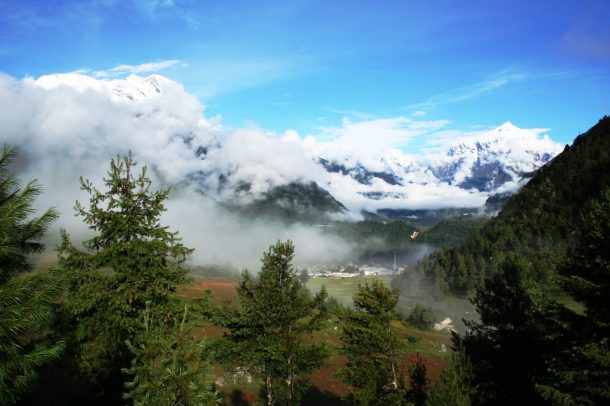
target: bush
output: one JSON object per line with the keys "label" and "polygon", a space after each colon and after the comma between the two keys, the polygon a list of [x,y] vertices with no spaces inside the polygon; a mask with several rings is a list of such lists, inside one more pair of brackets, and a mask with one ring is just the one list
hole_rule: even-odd
{"label": "bush", "polygon": [[431,308],[423,306],[416,304],[415,307],[407,319],[408,323],[413,326],[420,329],[431,329],[435,323],[436,317],[434,313]]}

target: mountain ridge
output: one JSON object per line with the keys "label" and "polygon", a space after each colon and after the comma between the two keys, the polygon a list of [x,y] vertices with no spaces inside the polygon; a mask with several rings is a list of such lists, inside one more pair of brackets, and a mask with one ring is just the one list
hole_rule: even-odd
{"label": "mountain ridge", "polygon": [[[547,129],[521,129],[508,121],[493,130],[475,132],[455,140],[440,141],[433,152],[415,156],[403,150],[371,151],[364,160],[339,148],[330,141],[318,140],[310,136],[304,137],[264,133],[253,136],[249,130],[231,130],[201,116],[190,123],[174,123],[174,113],[166,115],[160,131],[177,155],[188,164],[180,165],[184,172],[180,174],[163,162],[150,163],[162,167],[161,174],[171,172],[170,183],[189,182],[218,201],[234,205],[250,205],[255,200],[263,199],[276,188],[298,183],[306,186],[313,182],[339,202],[357,219],[363,212],[376,213],[382,210],[428,210],[455,209],[482,210],[487,199],[492,195],[515,192],[527,182],[526,175],[543,166],[562,148],[543,134]],[[191,96],[178,83],[159,75],[144,77],[131,75],[123,79],[102,79],[76,73],[47,75],[31,81],[35,86],[50,92],[70,88],[80,93],[94,92],[123,106],[140,106],[128,109],[132,122],[144,128],[152,126],[159,109],[167,109],[178,97]],[[158,159],[159,154],[149,153],[147,158]],[[166,99],[165,103],[151,101]]]}
{"label": "mountain ridge", "polygon": [[[578,136],[571,146],[566,146],[563,152],[538,170],[532,178],[520,191],[509,198],[499,213],[469,239],[456,247],[444,250],[429,257],[420,263],[416,272],[423,274],[440,289],[460,295],[468,294],[480,282],[497,271],[498,266],[507,253],[516,253],[528,261],[532,279],[552,286],[556,267],[563,261],[568,249],[573,243],[583,209],[589,201],[598,197],[610,184],[610,118],[606,116],[585,133]],[[409,279],[410,275],[404,275],[403,280]]]}

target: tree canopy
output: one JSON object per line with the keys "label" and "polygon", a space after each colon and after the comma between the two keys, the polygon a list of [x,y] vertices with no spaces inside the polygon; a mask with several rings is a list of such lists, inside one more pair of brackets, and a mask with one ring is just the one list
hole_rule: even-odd
{"label": "tree canopy", "polygon": [[278,242],[263,254],[261,271],[255,277],[246,271],[238,288],[239,309],[225,309],[220,320],[221,325],[229,329],[225,342],[227,350],[226,355],[252,373],[260,375],[264,383],[264,388],[267,405],[281,404],[290,405],[299,404],[300,397],[309,385],[308,374],[321,366],[328,355],[324,344],[305,344],[304,339],[314,331],[320,328],[327,316],[325,301],[327,296],[325,290],[320,291],[313,299],[302,284],[292,264],[294,253],[294,246],[291,241]]}
{"label": "tree canopy", "polygon": [[33,205],[42,188],[35,180],[28,182],[22,190],[18,181],[13,175],[10,168],[17,155],[16,149],[4,145],[0,159],[0,404],[13,404],[25,393],[36,378],[39,367],[59,357],[63,344],[52,339],[47,333],[53,318],[52,313],[53,302],[61,289],[56,272],[44,272],[31,276],[22,275],[32,268],[28,260],[28,255],[34,252],[40,252],[44,247],[40,241],[50,224],[57,217],[57,213],[51,208],[36,218]]}
{"label": "tree canopy", "polygon": [[343,346],[342,352],[347,356],[347,366],[340,371],[340,375],[345,383],[355,388],[354,392],[349,395],[348,400],[354,404],[367,405],[375,403],[393,405],[403,402],[405,394],[403,375],[398,357],[400,345],[396,332],[392,325],[392,321],[396,319],[395,311],[399,295],[397,290],[390,291],[380,280],[375,279],[360,286],[353,298],[354,309],[344,309],[340,314],[344,326],[341,338]]}
{"label": "tree canopy", "polygon": [[81,178],[81,188],[90,195],[88,208],[76,202],[76,212],[96,235],[83,243],[85,250],[79,250],[72,243],[66,231],[62,231],[62,243],[59,248],[60,264],[66,271],[68,286],[68,293],[63,303],[66,312],[74,323],[73,345],[82,371],[94,378],[98,376],[120,375],[120,370],[128,365],[131,355],[126,346],[126,340],[134,338],[142,329],[142,315],[148,303],[151,315],[162,320],[170,320],[172,295],[178,285],[186,280],[187,270],[181,265],[192,251],[181,243],[178,233],[169,231],[168,227],[160,225],[160,216],[165,211],[164,202],[168,198],[169,189],[152,191],[152,181],[147,177],[146,166],[139,173],[135,173],[136,164],[131,155],[111,160],[109,175],[104,180],[105,190],[98,189],[91,181]]}

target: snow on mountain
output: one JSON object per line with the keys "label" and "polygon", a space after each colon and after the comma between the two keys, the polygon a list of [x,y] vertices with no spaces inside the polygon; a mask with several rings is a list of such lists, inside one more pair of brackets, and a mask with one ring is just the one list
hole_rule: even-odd
{"label": "snow on mountain", "polygon": [[[402,143],[402,136],[425,136],[432,140],[438,137],[436,132],[447,125],[446,121],[415,121],[403,117],[360,123],[336,130],[335,138],[297,135],[294,131],[278,134],[254,128],[229,129],[222,126],[218,118],[209,119],[202,115],[203,106],[178,83],[158,75],[143,77],[134,75],[121,79],[101,79],[77,73],[45,75],[37,79],[18,80],[0,76],[0,104],[9,107],[0,112],[0,121],[4,123],[0,136],[16,145],[22,145],[32,160],[47,168],[53,167],[58,156],[71,158],[72,172],[89,176],[81,171],[105,167],[109,158],[131,150],[137,158],[152,167],[159,179],[169,184],[189,185],[219,201],[232,204],[249,204],[279,187],[298,184],[308,185],[312,182],[329,192],[352,213],[385,209],[404,209],[481,208],[490,195],[516,191],[527,179],[523,176],[542,166],[560,152],[562,147],[544,135],[546,129],[521,129],[508,122],[494,129],[438,140],[434,151],[422,154],[410,154]],[[369,136],[374,146],[380,123],[389,135],[381,147],[363,150]],[[94,179],[100,171],[91,174]]]}
{"label": "snow on mountain", "polygon": [[167,86],[171,81],[163,76],[157,75],[151,75],[145,78],[133,74],[124,79],[99,80],[89,76],[77,73],[67,73],[61,74],[44,75],[34,81],[36,85],[46,89],[52,89],[64,86],[82,92],[89,90],[108,93],[114,98],[119,100],[123,99],[131,101],[142,101],[162,93],[164,86]]}
{"label": "snow on mountain", "polygon": [[527,181],[526,175],[538,169],[561,151],[563,147],[543,134],[547,129],[521,129],[508,122],[492,130],[475,133],[441,143],[437,152],[423,155],[414,155],[393,151],[378,155],[374,169],[345,157],[336,161],[330,156],[319,157],[319,162],[329,172],[349,177],[360,184],[357,193],[367,200],[360,201],[362,205],[372,211],[384,208],[435,209],[446,207],[480,207],[486,198],[497,193],[514,192]]}

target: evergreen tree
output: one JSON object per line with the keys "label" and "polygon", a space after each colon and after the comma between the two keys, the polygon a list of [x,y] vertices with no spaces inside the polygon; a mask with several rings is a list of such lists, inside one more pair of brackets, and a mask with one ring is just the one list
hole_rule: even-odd
{"label": "evergreen tree", "polygon": [[174,317],[173,322],[169,326],[165,323],[155,323],[151,316],[148,307],[144,312],[144,330],[142,334],[135,338],[136,344],[128,342],[128,346],[134,357],[130,367],[122,371],[134,378],[125,384],[128,392],[124,394],[124,399],[133,399],[134,405],[164,405],[187,406],[212,405],[218,404],[220,399],[212,389],[212,382],[208,375],[210,350],[205,339],[201,340],[193,337],[192,332],[193,325],[189,321],[189,308],[185,306],[182,317]]}
{"label": "evergreen tree", "polygon": [[432,309],[429,307],[424,306],[417,303],[409,315],[406,321],[411,325],[418,328],[423,330],[427,330],[431,329],[434,325],[436,317]]}
{"label": "evergreen tree", "polygon": [[425,404],[428,394],[430,381],[427,376],[427,369],[422,359],[418,354],[416,359],[411,365],[408,372],[409,382],[409,388],[407,392],[407,399],[411,401],[416,406],[422,406]]}
{"label": "evergreen tree", "polygon": [[340,312],[340,317],[345,325],[341,337],[343,347],[342,351],[347,357],[347,365],[339,373],[345,383],[355,388],[354,392],[349,395],[348,400],[352,403],[360,405],[381,404],[391,405],[400,404],[404,401],[405,389],[398,356],[400,347],[398,338],[391,321],[395,320],[395,310],[399,295],[398,290],[390,291],[380,280],[374,279],[371,284],[367,283],[359,286],[359,290],[353,297],[354,309],[345,309]]}
{"label": "evergreen tree", "polygon": [[62,349],[62,343],[53,342],[47,333],[51,320],[53,302],[60,290],[58,279],[53,272],[44,272],[34,276],[26,276],[18,275],[30,270],[27,255],[44,249],[40,239],[57,215],[53,209],[48,210],[39,217],[30,218],[34,213],[33,205],[35,198],[41,193],[41,187],[34,181],[29,182],[23,189],[19,188],[18,182],[10,171],[10,166],[16,157],[16,150],[4,145],[0,159],[0,404],[7,405],[15,403],[28,389],[37,376],[37,369],[42,365],[58,358]]}
{"label": "evergreen tree", "polygon": [[545,298],[532,291],[533,286],[525,276],[528,272],[524,263],[516,257],[509,257],[501,266],[500,272],[484,282],[484,286],[477,289],[473,302],[480,316],[480,322],[465,321],[468,330],[461,342],[458,336],[454,336],[457,345],[463,344],[466,353],[472,361],[474,377],[474,384],[479,386],[473,404],[492,404],[503,405],[526,404],[530,405],[542,403],[541,399],[536,390],[536,385],[546,382],[549,378],[546,369],[546,354],[553,351],[555,343],[548,331],[555,331],[553,307],[547,303]]}
{"label": "evergreen tree", "polygon": [[17,150],[4,144],[0,158],[0,237],[0,283],[6,282],[9,278],[32,269],[28,259],[29,254],[40,252],[44,247],[40,240],[47,230],[49,226],[57,217],[57,212],[51,208],[38,217],[31,217],[35,212],[32,204],[42,191],[41,186],[33,179],[21,189],[17,180],[13,175],[10,168],[17,156]]}
{"label": "evergreen tree", "polygon": [[610,188],[606,188],[599,197],[584,207],[576,244],[560,269],[563,285],[570,295],[584,306],[584,315],[565,308],[560,319],[567,326],[566,331],[562,336],[562,350],[551,359],[553,378],[548,385],[540,385],[539,389],[545,398],[556,404],[585,405],[610,404]]}
{"label": "evergreen tree", "polygon": [[221,325],[230,329],[223,343],[231,358],[250,371],[259,373],[264,381],[264,392],[267,405],[283,404],[288,405],[299,404],[300,397],[309,384],[308,374],[322,365],[327,356],[326,346],[320,344],[306,345],[303,340],[314,331],[320,328],[322,323],[327,317],[325,302],[327,294],[324,289],[313,298],[299,280],[298,276],[292,265],[294,246],[291,241],[277,243],[263,254],[262,267],[257,277],[245,272],[238,288],[239,309],[225,309],[219,321]]}
{"label": "evergreen tree", "polygon": [[471,406],[473,395],[475,390],[472,386],[473,374],[472,364],[462,348],[456,348],[452,355],[449,367],[443,371],[438,381],[431,391],[425,403],[428,406]]}
{"label": "evergreen tree", "polygon": [[309,281],[310,277],[306,269],[304,269],[300,272],[299,277],[299,279],[302,284],[304,285]]}
{"label": "evergreen tree", "polygon": [[179,284],[185,281],[186,269],[180,265],[192,251],[181,244],[176,232],[171,232],[159,222],[169,190],[151,191],[151,181],[146,175],[146,166],[138,174],[134,174],[135,164],[131,155],[111,161],[111,168],[104,182],[107,190],[101,191],[89,181],[81,178],[81,188],[91,195],[88,209],[76,202],[76,211],[96,234],[84,243],[85,251],[79,250],[73,246],[66,232],[62,232],[63,241],[59,248],[60,264],[67,271],[68,293],[64,301],[64,308],[74,324],[73,344],[82,371],[92,378],[119,377],[121,368],[128,366],[131,355],[125,344],[126,340],[132,340],[143,329],[140,321],[147,302],[152,316],[161,320],[170,320],[171,296]]}

